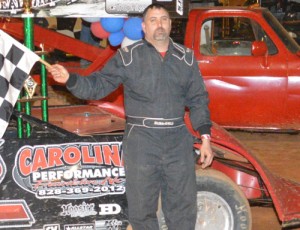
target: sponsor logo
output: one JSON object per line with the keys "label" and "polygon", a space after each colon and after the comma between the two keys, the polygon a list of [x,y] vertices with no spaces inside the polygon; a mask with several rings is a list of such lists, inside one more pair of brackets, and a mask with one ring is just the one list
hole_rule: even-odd
{"label": "sponsor logo", "polygon": [[100,210],[99,215],[115,215],[120,213],[121,212],[121,208],[120,205],[116,204],[100,204],[99,206]]}
{"label": "sponsor logo", "polygon": [[100,230],[108,230],[106,229],[116,230],[120,229],[120,226],[122,226],[122,221],[120,221],[116,219],[111,219],[113,220],[100,220],[95,222],[95,229]]}
{"label": "sponsor logo", "polygon": [[62,205],[62,213],[61,211],[60,216],[64,216],[79,217],[83,217],[95,215],[98,213],[95,210],[95,205],[94,203],[88,204],[86,202],[82,202],[82,204],[78,205],[72,205],[72,203],[66,204],[67,205]]}
{"label": "sponsor logo", "polygon": [[[83,202],[79,205],[74,205],[71,203],[64,205],[61,206],[62,210],[62,212],[58,215],[63,216],[77,217],[81,217],[92,216],[97,215],[97,211],[95,209],[95,204],[93,203],[87,204],[89,203]],[[115,204],[99,204],[99,215],[115,215],[120,213],[121,211],[121,206],[118,204],[113,203]]]}
{"label": "sponsor logo", "polygon": [[93,230],[95,229],[94,224],[66,224],[68,225],[64,225],[64,230]]}
{"label": "sponsor logo", "polygon": [[35,220],[25,200],[0,200],[0,229],[16,228],[27,227],[31,227],[35,222]]}
{"label": "sponsor logo", "polygon": [[60,230],[60,225],[58,224],[48,224],[43,226],[43,230]]}
{"label": "sponsor logo", "polygon": [[37,198],[42,199],[50,198],[69,199],[74,199],[78,198],[82,199],[103,196],[113,194],[125,194],[125,174],[121,148],[121,142],[110,142],[104,143],[100,143],[73,143],[57,145],[29,146],[24,146],[17,152],[15,160],[15,165],[13,169],[13,178],[18,185],[25,190],[35,194]]}
{"label": "sponsor logo", "polygon": [[146,7],[152,3],[152,0],[121,0],[123,1],[117,0],[106,0],[106,11],[111,14],[116,13],[116,14],[125,13],[123,14],[132,13],[142,13]]}

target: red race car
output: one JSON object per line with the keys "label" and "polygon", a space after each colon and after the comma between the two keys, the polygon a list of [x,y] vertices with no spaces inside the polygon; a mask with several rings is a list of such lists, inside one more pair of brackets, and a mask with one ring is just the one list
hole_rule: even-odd
{"label": "red race car", "polygon": [[[0,144],[0,229],[83,229],[97,229],[101,230],[118,229],[130,230],[128,220],[127,205],[125,195],[126,191],[124,186],[126,179],[122,158],[122,139],[125,120],[121,117],[95,106],[69,106],[49,109],[49,117],[55,117],[58,126],[42,121],[32,116],[15,111],[13,118]],[[212,147],[215,157],[210,169],[203,170],[198,163],[200,142],[195,137],[195,164],[197,179],[197,201],[198,213],[196,229],[252,230],[252,219],[250,205],[274,206],[283,227],[297,227],[300,223],[300,203],[299,198],[300,184],[274,175],[252,154],[240,144],[237,140],[218,125],[214,124],[212,130]],[[20,118],[31,126],[30,136],[22,139],[18,138],[15,118]],[[158,216],[161,229],[165,229],[163,214],[159,208]],[[187,115],[185,121],[192,134],[197,135],[192,129]],[[116,108],[116,114],[118,106],[111,104],[111,112]]]}

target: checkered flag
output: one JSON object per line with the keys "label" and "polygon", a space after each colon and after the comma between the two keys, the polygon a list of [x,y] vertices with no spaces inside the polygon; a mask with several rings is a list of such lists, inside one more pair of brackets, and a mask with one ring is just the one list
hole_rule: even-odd
{"label": "checkered flag", "polygon": [[0,31],[0,139],[3,136],[8,125],[11,114],[12,114],[13,108],[18,98],[21,89],[22,89],[24,82],[27,78],[31,69],[35,63],[40,57],[23,45],[17,41],[1,30]]}

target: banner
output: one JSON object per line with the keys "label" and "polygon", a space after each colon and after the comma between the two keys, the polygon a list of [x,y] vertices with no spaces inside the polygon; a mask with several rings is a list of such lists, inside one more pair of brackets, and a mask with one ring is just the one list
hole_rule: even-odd
{"label": "banner", "polygon": [[[31,13],[36,17],[71,17],[75,18],[82,17],[123,17],[129,15],[141,15],[145,8],[152,3],[159,3],[164,5],[169,10],[171,17],[186,17],[188,12],[188,0],[178,0],[29,0],[31,7]],[[24,12],[24,6],[27,1],[21,0],[0,0],[0,14],[10,16],[21,17]]]}

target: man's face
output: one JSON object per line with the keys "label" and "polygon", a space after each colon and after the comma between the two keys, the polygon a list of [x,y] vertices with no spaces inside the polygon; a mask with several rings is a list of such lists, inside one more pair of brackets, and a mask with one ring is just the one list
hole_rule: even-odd
{"label": "man's face", "polygon": [[150,42],[163,41],[168,41],[171,29],[171,21],[168,12],[167,13],[164,9],[152,8],[154,9],[149,9],[149,10],[145,16],[144,21],[142,24],[143,32],[144,30],[146,40]]}

